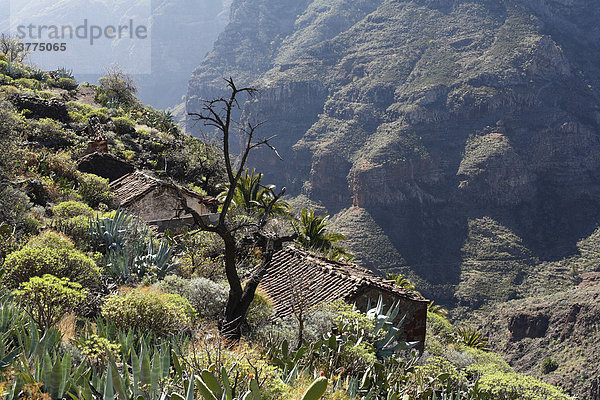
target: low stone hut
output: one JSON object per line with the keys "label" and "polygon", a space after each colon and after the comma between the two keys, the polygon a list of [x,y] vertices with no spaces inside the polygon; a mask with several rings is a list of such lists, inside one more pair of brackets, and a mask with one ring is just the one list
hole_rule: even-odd
{"label": "low stone hut", "polygon": [[111,187],[119,207],[126,209],[143,220],[147,224],[156,226],[160,232],[167,229],[178,230],[184,227],[193,225],[194,221],[192,216],[184,211],[181,206],[180,193],[186,198],[187,206],[202,216],[206,216],[205,222],[209,223],[216,214],[219,203],[215,197],[206,196],[162,180],[140,171],[136,171],[130,174],[126,175],[111,183]]}
{"label": "low stone hut", "polygon": [[381,294],[386,308],[400,302],[399,320],[406,315],[404,326],[405,340],[419,342],[418,349],[423,349],[425,341],[428,300],[416,293],[404,289],[378,276],[371,271],[353,264],[332,261],[309,253],[292,246],[283,249],[275,253],[270,266],[261,282],[260,286],[272,301],[277,317],[284,318],[293,314],[293,309],[300,301],[302,307],[306,308],[340,299],[355,305],[362,311],[366,312],[369,302],[374,308]]}

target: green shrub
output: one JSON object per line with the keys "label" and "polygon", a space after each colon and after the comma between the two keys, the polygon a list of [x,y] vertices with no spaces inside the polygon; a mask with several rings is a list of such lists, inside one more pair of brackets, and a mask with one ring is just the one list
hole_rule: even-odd
{"label": "green shrub", "polygon": [[18,85],[19,87],[34,90],[40,90],[41,86],[40,82],[33,79],[23,78],[21,78],[14,81],[14,84]]}
{"label": "green shrub", "polygon": [[427,315],[427,330],[433,335],[440,337],[444,342],[449,343],[454,340],[453,336],[454,328],[447,318],[436,313],[428,312]]}
{"label": "green shrub", "polygon": [[94,108],[90,105],[73,101],[71,101],[66,103],[67,110],[70,112],[76,112],[84,115],[94,110]]}
{"label": "green shrub", "polygon": [[53,82],[53,86],[61,89],[68,90],[74,90],[78,87],[78,83],[74,80],[69,78],[59,78],[59,79]]}
{"label": "green shrub", "polygon": [[461,351],[474,359],[474,363],[468,367],[467,371],[476,375],[480,375],[488,373],[501,372],[508,373],[513,371],[509,364],[504,359],[501,355],[496,353],[464,346]]}
{"label": "green shrub", "polygon": [[545,374],[548,374],[558,369],[558,363],[550,357],[544,359],[541,365],[542,372]]}
{"label": "green shrub", "polygon": [[102,107],[104,108],[94,109],[87,113],[86,116],[87,118],[96,117],[99,119],[100,123],[104,124],[108,122],[110,119],[109,109]]}
{"label": "green shrub", "polygon": [[113,202],[113,195],[110,188],[108,179],[103,178],[93,174],[81,173],[78,180],[79,184],[78,192],[82,199],[92,207],[97,208],[101,203],[109,205]]}
{"label": "green shrub", "polygon": [[572,398],[564,394],[556,387],[540,381],[530,376],[514,373],[495,372],[481,376],[478,382],[479,390],[490,395],[495,400],[510,400],[514,399],[525,400],[570,400]]}
{"label": "green shrub", "polygon": [[428,377],[435,378],[443,374],[448,374],[449,378],[447,384],[453,387],[459,386],[461,382],[466,382],[466,375],[464,372],[460,371],[452,364],[447,360],[441,357],[430,357],[423,366],[415,367],[415,377]]}
{"label": "green shrub", "polygon": [[60,233],[51,230],[47,230],[29,240],[26,246],[28,247],[47,248],[51,248],[59,250],[72,250],[76,248],[72,240]]}
{"label": "green shrub", "polygon": [[170,335],[180,333],[191,328],[192,322],[195,317],[195,310],[186,299],[176,294],[167,294],[150,287],[131,289],[121,294],[117,294],[108,298],[102,307],[103,316],[120,327],[126,329],[131,328],[142,331],[151,331],[158,335]]}
{"label": "green shrub", "polygon": [[136,152],[132,150],[123,150],[121,154],[123,158],[127,161],[131,161],[130,162],[134,160],[136,155]]}
{"label": "green shrub", "polygon": [[[0,85],[9,85],[13,84],[13,79],[9,76],[2,73],[0,73]],[[1,65],[1,60],[0,63]]]}
{"label": "green shrub", "polygon": [[81,247],[88,247],[90,238],[89,233],[90,217],[83,215],[82,215],[62,220],[55,221],[55,229],[62,233],[69,236]]}
{"label": "green shrub", "polygon": [[17,63],[13,63],[10,65],[5,61],[0,61],[0,73],[7,75],[14,79],[26,78],[30,78],[30,72],[21,64]]}
{"label": "green shrub", "polygon": [[40,98],[48,100],[52,99],[56,97],[55,94],[49,91],[38,91],[37,94]]}
{"label": "green shrub", "polygon": [[63,202],[53,207],[52,210],[53,213],[56,218],[64,219],[71,218],[78,216],[85,216],[90,217],[94,215],[94,210],[86,204],[81,202],[75,201],[66,201],[68,202]]}
{"label": "green shrub", "polygon": [[114,132],[120,135],[128,134],[133,131],[135,126],[135,122],[131,119],[126,117],[118,117],[112,119],[112,125]]}
{"label": "green shrub", "polygon": [[77,170],[77,164],[72,159],[70,154],[66,151],[60,151],[55,153],[51,152],[32,152],[28,153],[29,160],[28,158],[27,164],[38,173],[43,176],[54,177],[56,180],[56,176],[66,178],[73,183],[78,178],[80,173]]}
{"label": "green shrub", "polygon": [[216,319],[223,309],[227,300],[228,293],[228,289],[226,285],[217,283],[205,278],[196,278],[189,280],[173,275],[167,277],[155,286],[159,287],[163,292],[178,294],[187,299],[197,312],[199,317],[209,319]]}
{"label": "green shrub", "polygon": [[[196,309],[201,317],[216,319],[222,311],[226,303],[228,296],[228,287],[224,284],[217,283],[205,278],[195,278],[190,281],[188,298],[190,302]],[[269,303],[270,311],[272,308]]]}
{"label": "green shrub", "polygon": [[108,71],[107,76],[102,77],[98,80],[99,86],[97,90],[96,101],[105,106],[111,108],[117,108],[121,106],[129,107],[139,105],[140,101],[136,98],[137,86],[130,76],[117,68],[113,68]]}
{"label": "green shrub", "polygon": [[14,86],[9,86],[1,86],[0,89],[0,94],[4,94],[2,95],[7,96],[18,94],[20,93],[20,90]]}
{"label": "green shrub", "polygon": [[251,330],[257,330],[268,321],[273,314],[273,306],[272,302],[265,293],[260,290],[257,290],[249,308],[247,313],[246,320]]}
{"label": "green shrub", "polygon": [[189,300],[190,284],[190,280],[181,277],[176,275],[167,275],[165,279],[153,285],[162,292],[173,294],[177,294]]}
{"label": "green shrub", "polygon": [[77,123],[87,124],[88,122],[87,118],[84,115],[77,112],[71,111],[69,111],[68,114],[69,118],[72,122]]}
{"label": "green shrub", "polygon": [[110,355],[117,355],[121,352],[122,348],[120,344],[114,343],[107,339],[93,333],[89,338],[78,343],[77,346],[81,353],[96,366],[104,366],[108,362]]}
{"label": "green shrub", "polygon": [[95,213],[93,209],[84,203],[76,201],[69,201],[58,204],[52,208],[55,219],[53,223],[54,228],[60,232],[73,238],[79,245],[84,246],[88,244],[90,219]]}
{"label": "green shrub", "polygon": [[73,133],[70,131],[66,131],[58,121],[50,118],[46,118],[38,120],[28,120],[28,140],[38,142],[51,147],[62,147],[72,145]]}
{"label": "green shrub", "polygon": [[11,103],[0,100],[0,177],[5,176],[13,175],[15,168],[21,160],[17,151],[18,145],[21,141],[23,137],[23,132],[24,118],[15,111]]}
{"label": "green shrub", "polygon": [[93,260],[78,250],[72,249],[60,249],[49,247],[35,247],[27,246],[22,249],[7,255],[4,265],[5,272],[2,278],[2,282],[6,285],[14,288],[27,281],[34,276],[42,276],[46,274],[50,274],[61,278],[65,277],[86,287],[93,287],[98,285],[101,271]]}
{"label": "green shrub", "polygon": [[86,292],[82,288],[80,284],[72,282],[67,278],[58,278],[50,274],[46,274],[41,277],[31,277],[28,282],[21,283],[20,288],[12,292],[21,303],[24,308],[31,316],[34,321],[43,329],[49,328],[59,322],[64,315],[72,310],[84,300]]}
{"label": "green shrub", "polygon": [[13,226],[24,227],[27,221],[27,212],[31,209],[32,205],[28,196],[21,191],[11,186],[8,185],[0,190],[0,221]]}

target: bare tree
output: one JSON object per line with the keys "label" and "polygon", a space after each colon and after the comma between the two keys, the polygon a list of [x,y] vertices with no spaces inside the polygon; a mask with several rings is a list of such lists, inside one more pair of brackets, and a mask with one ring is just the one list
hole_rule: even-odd
{"label": "bare tree", "polygon": [[297,275],[297,273],[288,269],[286,272],[289,283],[290,291],[290,304],[293,316],[294,316],[298,324],[296,349],[298,349],[302,346],[304,339],[304,333],[305,323],[311,306],[308,294],[312,291],[315,291],[318,283],[315,278],[310,279],[306,279]]}
{"label": "bare tree", "polygon": [[[253,96],[257,90],[253,88],[237,88],[231,78],[226,81],[231,93],[230,98],[221,98],[204,102],[201,113],[188,113],[205,126],[215,128],[222,135],[224,160],[228,185],[227,193],[222,203],[217,224],[208,224],[201,216],[188,206],[182,193],[180,195],[182,208],[194,217],[195,222],[201,230],[216,233],[223,241],[225,249],[224,259],[226,276],[230,287],[228,299],[223,319],[220,323],[221,333],[229,339],[238,340],[241,336],[241,327],[259,284],[270,264],[274,253],[282,247],[283,243],[294,240],[298,235],[281,237],[265,230],[272,208],[285,192],[285,187],[277,194],[273,193],[273,197],[259,221],[235,223],[229,214],[236,188],[243,173],[250,151],[260,147],[267,147],[276,152],[275,148],[268,142],[274,138],[255,140],[255,133],[261,123],[239,125],[232,120],[232,115],[239,106],[238,100],[241,95]],[[247,283],[243,285],[237,269],[238,262],[247,262],[242,252],[248,248],[262,248],[262,258],[259,264],[253,271]],[[230,144],[235,130],[244,138],[244,144],[237,164],[233,161],[230,152]],[[243,230],[250,233],[244,240],[239,240],[235,234]]]}
{"label": "bare tree", "polygon": [[10,62],[22,62],[30,53],[25,48],[22,43],[17,37],[3,34],[1,34],[0,39],[0,53],[4,53]]}

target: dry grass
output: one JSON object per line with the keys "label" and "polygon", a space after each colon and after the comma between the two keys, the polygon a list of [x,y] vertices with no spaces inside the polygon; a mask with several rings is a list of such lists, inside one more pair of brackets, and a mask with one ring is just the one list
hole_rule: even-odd
{"label": "dry grass", "polygon": [[76,317],[75,313],[69,313],[64,316],[58,324],[58,328],[62,334],[62,342],[67,343],[76,337]]}

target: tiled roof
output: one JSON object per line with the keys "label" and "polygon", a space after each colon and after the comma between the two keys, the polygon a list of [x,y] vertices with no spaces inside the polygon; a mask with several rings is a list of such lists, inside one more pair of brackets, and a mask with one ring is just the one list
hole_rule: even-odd
{"label": "tiled roof", "polygon": [[260,286],[273,301],[276,314],[280,317],[285,317],[292,314],[293,297],[297,305],[299,296],[303,304],[307,307],[340,299],[351,301],[362,292],[369,289],[376,289],[398,298],[403,298],[419,302],[428,302],[419,295],[406,290],[380,277],[368,270],[353,264],[337,262],[313,255],[305,251],[292,247],[288,247],[275,253],[269,268],[261,281]]}
{"label": "tiled roof", "polygon": [[168,182],[160,180],[145,173],[140,171],[136,171],[126,175],[111,183],[111,187],[121,207],[126,207],[136,200],[141,198],[155,189],[162,186],[178,189],[189,195],[198,199],[203,203],[209,205],[218,205],[218,201],[213,197],[200,194],[182,187],[176,186]]}

